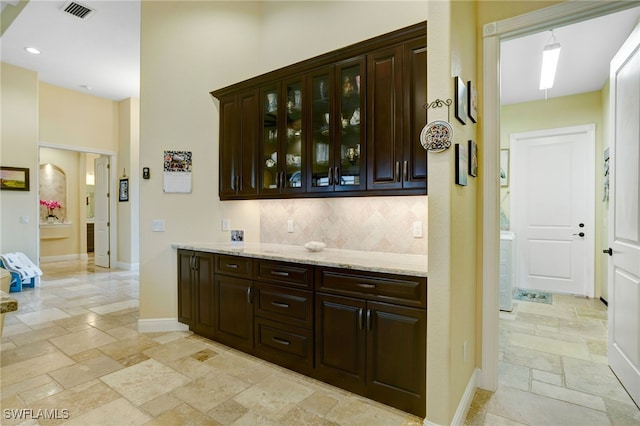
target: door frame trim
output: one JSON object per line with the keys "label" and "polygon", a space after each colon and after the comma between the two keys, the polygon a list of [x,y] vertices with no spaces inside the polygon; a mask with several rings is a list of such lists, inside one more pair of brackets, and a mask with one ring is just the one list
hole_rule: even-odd
{"label": "door frame trim", "polygon": [[[586,181],[586,197],[587,209],[585,221],[585,229],[588,230],[586,239],[587,247],[587,260],[586,282],[584,284],[582,295],[593,298],[595,294],[595,237],[596,233],[595,222],[595,211],[596,207],[595,202],[595,154],[596,138],[595,134],[596,128],[596,124],[587,124],[583,125],[546,129],[514,133],[510,134],[509,146],[511,150],[512,158],[515,158],[513,147],[515,141],[520,140],[556,136],[562,136],[574,134],[583,134],[587,137],[586,146],[587,167],[586,174],[589,178]],[[516,206],[514,194],[516,186],[512,184],[520,181],[513,178],[510,190],[510,217],[515,218]],[[512,177],[516,176],[513,169],[510,174]],[[511,219],[511,223],[516,222]]]}
{"label": "door frame trim", "polygon": [[[109,162],[111,170],[117,170],[117,154],[115,151],[93,148],[52,143],[44,141],[40,141],[38,145],[38,165],[40,162],[40,148],[45,148],[71,151],[81,153],[99,154],[100,155],[109,156]],[[109,263],[112,269],[115,266],[114,259],[118,259],[117,254],[117,204],[114,197],[109,197],[109,211],[110,223],[109,236],[110,242]],[[118,194],[117,173],[110,173],[109,190],[110,194]],[[38,242],[37,247],[37,258],[40,259],[40,230],[37,226],[36,237]],[[36,174],[37,178],[36,184],[39,185],[39,174]]]}
{"label": "door frame trim", "polygon": [[499,240],[499,206],[500,202],[499,169],[500,127],[500,46],[501,41],[605,15],[637,6],[635,2],[599,0],[590,2],[570,1],[499,21],[487,23],[483,27],[483,53],[482,64],[483,82],[481,92],[483,117],[481,158],[483,158],[482,205],[481,209],[482,225],[481,257],[482,261],[482,326],[481,371],[479,378],[479,387],[493,391],[497,390],[498,380],[498,317],[499,313],[498,296],[499,271],[498,266]]}

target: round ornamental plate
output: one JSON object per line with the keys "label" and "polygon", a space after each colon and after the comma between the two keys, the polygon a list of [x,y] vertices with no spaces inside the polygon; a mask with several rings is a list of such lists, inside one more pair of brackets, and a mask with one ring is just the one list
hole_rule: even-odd
{"label": "round ornamental plate", "polygon": [[441,151],[450,147],[453,134],[452,128],[448,122],[439,120],[428,123],[422,130],[420,136],[420,141],[423,148],[429,151]]}

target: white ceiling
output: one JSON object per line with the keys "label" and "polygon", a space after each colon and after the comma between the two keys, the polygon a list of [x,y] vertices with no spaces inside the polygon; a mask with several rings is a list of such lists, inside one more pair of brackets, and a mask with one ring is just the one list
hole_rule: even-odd
{"label": "white ceiling", "polygon": [[[95,10],[95,14],[84,20],[61,12],[67,1],[49,0],[31,0],[0,39],[1,46],[0,59],[4,62],[36,71],[43,82],[117,101],[131,97],[139,98],[140,24],[140,0],[121,0],[113,1],[78,0],[77,2]],[[608,77],[609,61],[634,27],[640,16],[640,7],[556,29],[554,33],[562,47],[555,86],[547,92],[547,97],[553,97],[600,90]],[[541,52],[550,39],[550,31],[503,42],[501,50],[501,101],[505,104],[544,99],[546,94],[538,89]],[[34,57],[23,49],[29,45],[38,48],[42,53]],[[3,1],[1,5],[14,4],[17,0]]]}
{"label": "white ceiling", "polygon": [[[2,61],[38,72],[40,81],[117,101],[131,97],[139,99],[140,47],[140,1],[90,1],[80,0],[76,2],[96,10],[84,20],[63,12],[62,8],[69,1],[47,0],[31,0],[0,38],[0,57]],[[31,55],[24,50],[28,45],[41,50],[41,55]],[[5,11],[14,6],[8,5]]]}
{"label": "white ceiling", "polygon": [[[608,78],[610,61],[631,32],[640,18],[640,7],[630,9],[564,27],[554,28],[553,33],[557,41],[561,44],[561,49],[554,87],[548,90],[547,94],[549,98],[601,90]],[[545,91],[538,90],[543,48],[552,39],[550,30],[503,42],[501,46],[501,101],[502,105],[545,99]]]}

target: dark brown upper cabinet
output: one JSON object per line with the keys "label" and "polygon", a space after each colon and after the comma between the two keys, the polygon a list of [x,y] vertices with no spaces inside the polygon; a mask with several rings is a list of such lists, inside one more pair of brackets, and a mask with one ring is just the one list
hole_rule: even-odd
{"label": "dark brown upper cabinet", "polygon": [[367,190],[382,190],[426,188],[427,178],[427,156],[419,141],[419,135],[427,120],[425,106],[426,100],[426,40],[417,39],[406,43],[381,49],[367,55],[367,169],[368,173]]}
{"label": "dark brown upper cabinet", "polygon": [[259,107],[258,90],[250,89],[245,91],[228,95],[220,98],[220,127],[219,194],[221,199],[242,199],[255,197],[258,193],[257,159],[258,145],[258,127]]}
{"label": "dark brown upper cabinet", "polygon": [[425,195],[427,191],[427,156],[419,141],[420,131],[426,123],[426,105],[427,58],[426,21],[403,29],[368,40],[211,92],[220,102],[220,199],[280,198],[385,195]]}

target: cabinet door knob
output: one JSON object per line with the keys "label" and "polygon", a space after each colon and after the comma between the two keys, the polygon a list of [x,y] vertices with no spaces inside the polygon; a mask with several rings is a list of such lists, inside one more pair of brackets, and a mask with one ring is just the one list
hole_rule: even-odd
{"label": "cabinet door knob", "polygon": [[360,330],[364,330],[364,323],[363,308],[359,308],[358,311],[358,321]]}
{"label": "cabinet door knob", "polygon": [[395,168],[395,181],[400,181],[400,162],[398,161],[396,161]]}
{"label": "cabinet door knob", "polygon": [[328,172],[328,178],[329,186],[332,186],[333,184],[333,167],[329,167]]}
{"label": "cabinet door knob", "polygon": [[248,288],[247,289],[247,304],[252,304],[252,288],[250,287]]}
{"label": "cabinet door knob", "polygon": [[406,183],[409,179],[408,178],[408,161],[404,161],[403,166],[403,179]]}

